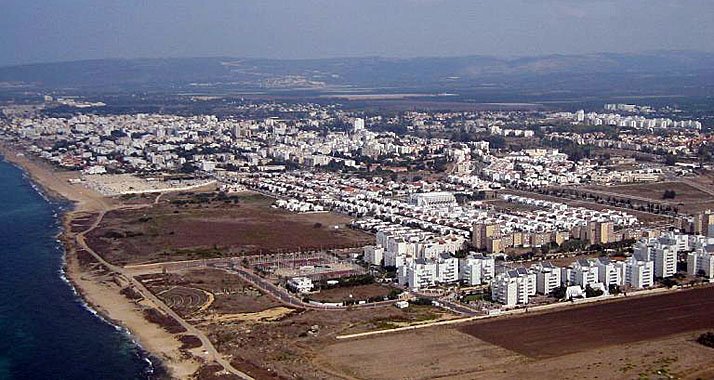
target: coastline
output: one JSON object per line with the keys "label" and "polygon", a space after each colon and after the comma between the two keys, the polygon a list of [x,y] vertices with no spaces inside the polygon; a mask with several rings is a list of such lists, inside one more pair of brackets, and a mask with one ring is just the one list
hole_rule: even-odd
{"label": "coastline", "polygon": [[175,335],[168,332],[158,325],[150,322],[144,317],[143,310],[146,306],[152,307],[149,301],[139,304],[121,294],[121,281],[108,270],[98,271],[89,271],[81,265],[76,246],[77,233],[72,231],[72,222],[77,215],[98,215],[111,209],[116,206],[116,202],[80,185],[70,184],[68,178],[77,177],[77,173],[67,172],[59,172],[48,164],[29,156],[23,151],[7,147],[4,142],[0,142],[0,153],[5,161],[21,169],[38,192],[49,201],[59,201],[68,205],[58,210],[58,224],[61,231],[56,238],[63,247],[63,263],[59,275],[72,289],[87,310],[115,328],[127,334],[144,355],[142,359],[148,361],[155,376],[164,376],[158,378],[190,379],[203,363],[195,359],[195,355],[189,355],[181,348],[182,344]]}

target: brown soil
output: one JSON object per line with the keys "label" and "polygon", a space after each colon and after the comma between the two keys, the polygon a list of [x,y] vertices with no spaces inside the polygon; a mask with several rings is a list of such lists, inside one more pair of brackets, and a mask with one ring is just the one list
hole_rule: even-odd
{"label": "brown soil", "polygon": [[[219,269],[208,269],[194,270],[178,273],[144,275],[139,277],[155,295],[162,291],[178,287],[182,289],[194,288],[194,293],[204,293],[199,290],[213,293],[214,301],[205,309],[204,314],[228,314],[257,312],[282,305],[248,284],[235,275]],[[189,310],[183,310],[180,305],[189,305],[182,302],[173,309],[179,312],[193,312],[202,306],[194,302]]]}
{"label": "brown soil", "polygon": [[[472,380],[539,380],[546,379],[569,380],[596,379],[621,380],[644,379],[709,379],[714,370],[713,350],[702,346],[693,341],[698,334],[693,332],[642,342],[605,347],[543,359],[532,359],[478,339],[452,328],[445,327],[336,342],[323,348],[313,361],[326,371],[331,371],[337,375],[328,378],[343,378],[371,380],[407,379]],[[551,334],[571,337],[570,343],[578,341],[579,336],[562,330],[553,330]]]}
{"label": "brown soil", "polygon": [[667,190],[673,190],[677,193],[675,199],[663,200],[669,203],[690,202],[696,202],[708,200],[712,200],[712,196],[694,187],[682,182],[675,182],[660,182],[643,184],[623,185],[603,187],[593,187],[593,189],[625,195],[633,196],[651,199],[654,201],[663,201],[662,195]]}
{"label": "brown soil", "polygon": [[88,243],[109,261],[117,264],[140,263],[194,259],[285,251],[362,246],[373,242],[373,236],[345,227],[350,219],[333,213],[295,214],[270,207],[274,200],[259,195],[243,196],[237,203],[226,203],[222,201],[204,201],[197,203],[175,203],[177,199],[165,200],[150,208],[111,211],[106,214],[100,226],[88,235]]}
{"label": "brown soil", "polygon": [[312,295],[309,297],[317,301],[330,302],[339,302],[351,300],[358,301],[363,300],[367,300],[371,297],[378,296],[382,297],[388,295],[391,289],[388,287],[375,284],[371,284],[369,285],[363,285],[348,287],[340,287],[332,289],[322,290],[318,293]]}
{"label": "brown soil", "polygon": [[182,335],[178,337],[178,339],[182,344],[181,349],[192,349],[197,348],[202,346],[202,343],[200,339],[194,335]]}
{"label": "brown soil", "polygon": [[714,315],[711,311],[714,306],[714,287],[703,288],[660,295],[578,307],[556,312],[538,315],[490,320],[459,328],[462,331],[478,338],[534,358],[547,358],[607,346],[655,339],[670,335],[707,328],[714,328]]}
{"label": "brown soil", "polygon": [[159,325],[163,328],[168,332],[173,334],[185,332],[186,330],[177,320],[172,317],[168,315],[164,314],[157,310],[152,308],[144,309],[144,316],[149,322],[154,323]]}

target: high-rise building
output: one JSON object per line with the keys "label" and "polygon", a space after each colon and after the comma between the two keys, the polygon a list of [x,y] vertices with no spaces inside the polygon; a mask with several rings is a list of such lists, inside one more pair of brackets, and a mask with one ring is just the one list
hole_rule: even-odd
{"label": "high-rise building", "polygon": [[353,131],[355,132],[359,132],[364,130],[365,128],[365,123],[364,119],[360,118],[355,118],[353,124]]}
{"label": "high-rise building", "polygon": [[536,274],[536,289],[538,293],[546,295],[550,294],[555,289],[561,286],[561,270],[548,261],[543,263],[538,263],[531,266],[531,270]]}
{"label": "high-rise building", "polygon": [[497,276],[492,283],[491,287],[492,297],[494,301],[499,302],[508,306],[513,306],[517,304],[527,304],[530,297],[536,295],[536,274],[528,271],[526,268],[519,268],[505,272]]}
{"label": "high-rise building", "polygon": [[687,262],[688,273],[693,276],[701,276],[710,279],[714,279],[714,246],[711,245],[691,253],[688,255]]}
{"label": "high-rise building", "polygon": [[472,236],[472,244],[475,248],[480,249],[488,249],[488,238],[498,238],[501,234],[500,228],[500,224],[496,223],[490,223],[482,222],[480,223],[476,223],[473,225]]}
{"label": "high-rise building", "polygon": [[495,271],[495,261],[493,256],[487,256],[480,254],[473,254],[459,260],[459,279],[466,282],[470,286],[478,285],[489,281],[493,278]]}
{"label": "high-rise building", "polygon": [[591,244],[606,244],[610,242],[614,241],[614,225],[612,222],[608,222],[590,221],[587,226],[585,239]]}
{"label": "high-rise building", "polygon": [[714,226],[714,214],[711,210],[707,210],[696,214],[693,218],[693,233],[696,235],[708,235],[710,230],[710,226]]}

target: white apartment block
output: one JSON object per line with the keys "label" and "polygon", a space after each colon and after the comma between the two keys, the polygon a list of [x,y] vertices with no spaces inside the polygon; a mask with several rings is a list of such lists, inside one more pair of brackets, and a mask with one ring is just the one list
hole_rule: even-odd
{"label": "white apartment block", "polygon": [[677,250],[670,247],[663,247],[654,249],[654,258],[655,276],[658,277],[664,278],[673,276],[677,271]]}
{"label": "white apartment block", "polygon": [[650,287],[654,284],[654,261],[641,261],[634,257],[630,257],[625,262],[625,284],[637,289],[641,288]]}
{"label": "white apartment block", "polygon": [[415,260],[409,265],[404,266],[404,277],[400,279],[400,284],[405,285],[412,289],[417,289],[430,287],[435,285],[437,278],[437,263],[433,261],[429,261],[422,259]]}
{"label": "white apartment block", "polygon": [[714,279],[714,245],[709,245],[704,248],[691,253],[688,255],[687,262],[688,273],[693,276],[705,275],[703,277],[710,280]]}
{"label": "white apartment block", "polygon": [[445,255],[436,260],[432,260],[420,258],[420,259],[407,260],[403,265],[398,266],[397,274],[400,285],[405,285],[414,290],[431,287],[439,283],[443,284],[457,282],[459,279],[459,259]]}
{"label": "white apartment block", "polygon": [[505,273],[498,275],[491,284],[492,299],[507,306],[514,306],[517,304],[527,304],[530,297],[536,295],[536,274],[530,272],[524,268],[520,268],[513,270],[509,270]]}
{"label": "white apartment block", "polygon": [[440,283],[451,283],[459,281],[459,259],[452,257],[448,254],[443,254],[437,262],[437,277],[436,281]]}
{"label": "white apartment block", "polygon": [[363,250],[364,257],[364,261],[372,265],[377,265],[379,266],[383,264],[384,254],[384,248],[380,246],[366,246]]}
{"label": "white apartment block", "polygon": [[465,258],[459,260],[459,279],[465,281],[470,286],[478,285],[492,281],[495,271],[495,261],[493,256],[487,256],[480,254],[472,254]]}
{"label": "white apartment block", "polygon": [[452,207],[458,205],[455,197],[452,193],[448,192],[430,192],[428,193],[417,193],[409,195],[409,204],[424,207]]}
{"label": "white apartment block", "polygon": [[530,269],[536,274],[536,292],[545,295],[549,294],[555,289],[561,286],[561,269],[549,262],[544,263],[539,263],[532,265]]}
{"label": "white apartment block", "polygon": [[635,244],[634,251],[634,256],[640,261],[654,261],[654,276],[661,278],[672,277],[677,271],[677,253],[680,247],[686,247],[689,243],[671,232],[658,238],[642,239]]}
{"label": "white apartment block", "polygon": [[598,257],[595,262],[598,269],[598,278],[599,282],[604,284],[607,290],[612,285],[622,285],[624,280],[624,274],[625,266],[612,261],[606,257]]}
{"label": "white apartment block", "polygon": [[584,288],[588,285],[593,286],[599,282],[599,274],[598,267],[588,259],[580,259],[569,266],[571,267],[562,268],[561,273],[561,281],[566,285],[579,285]]}
{"label": "white apartment block", "polygon": [[512,278],[504,274],[500,274],[494,279],[491,285],[491,290],[492,300],[509,307],[517,305],[519,300],[518,295],[518,278]]}

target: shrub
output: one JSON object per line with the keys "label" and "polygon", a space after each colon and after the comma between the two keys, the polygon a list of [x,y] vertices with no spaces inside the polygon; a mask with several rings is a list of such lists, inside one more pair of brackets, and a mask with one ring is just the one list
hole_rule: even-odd
{"label": "shrub", "polygon": [[696,341],[701,344],[708,347],[713,348],[714,348],[714,332],[709,332],[701,334]]}

